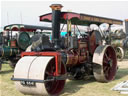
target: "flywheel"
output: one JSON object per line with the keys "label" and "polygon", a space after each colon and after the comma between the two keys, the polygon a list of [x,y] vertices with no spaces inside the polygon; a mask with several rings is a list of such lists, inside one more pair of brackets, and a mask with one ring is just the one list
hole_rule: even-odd
{"label": "flywheel", "polygon": [[17,40],[18,47],[22,49],[22,50],[26,50],[26,49],[30,44],[30,37],[28,33],[26,32],[21,32],[18,37]]}
{"label": "flywheel", "polygon": [[94,53],[93,58],[93,64],[94,62],[93,69],[93,73],[96,80],[100,82],[107,82],[112,81],[115,77],[117,69],[117,59],[116,54],[114,48],[108,45],[102,45],[98,47],[97,47]]}

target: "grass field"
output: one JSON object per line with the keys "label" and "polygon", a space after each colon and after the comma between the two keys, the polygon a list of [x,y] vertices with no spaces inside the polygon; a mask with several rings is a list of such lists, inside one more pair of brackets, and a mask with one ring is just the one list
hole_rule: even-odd
{"label": "grass field", "polygon": [[[128,80],[128,61],[126,60],[123,61],[118,63],[119,65],[119,69],[116,76],[115,80],[109,83],[101,83],[97,82],[94,78],[92,78],[88,80],[73,81],[67,80],[65,87],[61,95],[62,96],[128,96],[128,93],[127,95],[123,95],[116,91],[112,91],[111,88],[112,88],[117,84],[123,81]],[[3,64],[2,72],[0,74],[0,96],[24,96],[24,95],[17,91],[14,85],[14,82],[10,80],[11,76],[13,75],[13,71],[9,66],[8,64]]]}

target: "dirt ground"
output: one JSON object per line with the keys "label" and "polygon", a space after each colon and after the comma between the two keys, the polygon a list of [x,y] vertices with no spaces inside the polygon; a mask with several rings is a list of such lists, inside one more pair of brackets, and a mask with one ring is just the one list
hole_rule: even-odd
{"label": "dirt ground", "polygon": [[111,88],[112,88],[117,84],[123,81],[124,81],[128,80],[128,59],[124,59],[123,61],[119,62],[118,61],[118,66],[119,68],[116,76],[114,81],[107,83],[102,83],[98,82],[93,78],[90,79],[86,81],[83,80],[79,81],[72,81],[68,80],[66,84],[62,95],[60,96],[128,96],[128,94],[120,94],[120,93],[116,91],[112,91]]}
{"label": "dirt ground", "polygon": [[128,59],[124,59],[123,61],[119,62],[118,63],[119,68],[128,68]]}

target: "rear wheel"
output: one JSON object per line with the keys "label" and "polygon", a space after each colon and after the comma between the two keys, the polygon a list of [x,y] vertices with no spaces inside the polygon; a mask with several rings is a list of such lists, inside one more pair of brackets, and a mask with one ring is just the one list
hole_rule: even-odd
{"label": "rear wheel", "polygon": [[102,46],[104,45],[97,47],[94,54],[93,59],[94,66],[93,67],[93,73],[96,80],[102,82],[108,82],[114,79],[115,75],[116,75],[117,67],[117,60],[115,50],[113,49],[114,48],[108,45],[106,45]]}

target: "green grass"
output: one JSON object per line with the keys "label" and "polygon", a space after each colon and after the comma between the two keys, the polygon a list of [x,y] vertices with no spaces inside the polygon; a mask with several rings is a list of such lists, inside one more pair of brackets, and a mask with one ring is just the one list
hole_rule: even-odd
{"label": "green grass", "polygon": [[120,92],[109,90],[112,88],[117,84],[123,81],[128,80],[128,68],[125,69],[119,69],[119,70],[116,77],[114,81],[107,83],[101,83],[97,82],[94,78],[92,78],[89,80],[83,81],[85,80],[79,81],[68,81],[65,87],[64,92],[62,95],[63,96],[125,96],[119,93]]}
{"label": "green grass", "polygon": [[13,71],[8,64],[3,64],[2,67],[2,72],[0,72],[1,78],[1,82],[0,86],[2,86],[0,88],[1,92],[1,96],[24,96],[16,90],[15,86],[13,81],[11,81],[11,76],[13,75]]}
{"label": "green grass", "polygon": [[[115,80],[109,83],[101,83],[97,82],[94,78],[92,78],[88,80],[81,80],[75,81],[67,80],[66,85],[65,83],[65,87],[61,95],[62,96],[126,96],[128,95],[123,95],[116,91],[112,91],[111,88],[112,88],[117,84],[123,81],[128,80],[128,66],[124,67],[119,69],[116,77]],[[11,76],[13,75],[13,71],[9,66],[8,64],[3,64],[2,71],[0,74],[0,96],[24,96],[24,95],[17,91],[15,87],[14,82],[10,80]],[[121,62],[120,63],[121,65]]]}

